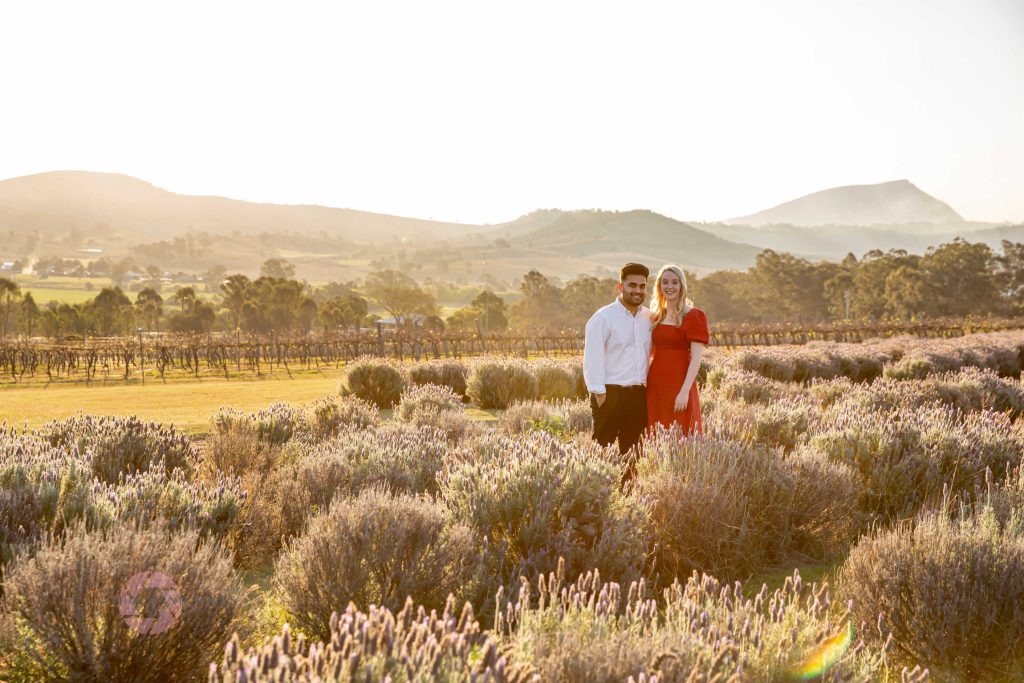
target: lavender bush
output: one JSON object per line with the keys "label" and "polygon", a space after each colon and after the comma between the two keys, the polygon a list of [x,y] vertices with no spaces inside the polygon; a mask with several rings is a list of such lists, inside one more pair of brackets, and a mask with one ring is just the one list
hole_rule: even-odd
{"label": "lavender bush", "polygon": [[850,513],[855,506],[857,492],[856,477],[845,466],[835,466],[813,456],[785,461],[766,448],[711,437],[697,438],[683,437],[677,429],[660,431],[646,444],[644,456],[638,461],[637,492],[651,501],[650,517],[654,535],[656,569],[664,582],[697,570],[725,577],[740,577],[763,568],[802,558],[820,561],[845,548],[857,530]]}
{"label": "lavender bush", "polygon": [[376,426],[380,421],[379,411],[375,405],[362,399],[352,396],[348,397],[329,397],[317,400],[311,406],[310,426],[313,438],[317,440],[322,440],[333,437],[348,427],[364,429]]}
{"label": "lavender bush", "polygon": [[461,398],[466,398],[467,380],[469,373],[469,369],[463,362],[452,360],[430,360],[412,365],[409,369],[409,376],[412,383],[416,385],[428,384],[446,386]]}
{"label": "lavender bush", "polygon": [[399,366],[395,363],[380,359],[370,358],[361,358],[350,364],[341,383],[340,391],[342,396],[351,395],[369,402],[380,408],[391,408],[398,402],[405,385],[405,380]]}
{"label": "lavender bush", "polygon": [[514,402],[533,400],[537,399],[539,390],[537,380],[526,362],[510,360],[486,360],[475,363],[468,381],[468,395],[479,407],[505,409]]}
{"label": "lavender bush", "polygon": [[392,496],[384,490],[375,488],[351,498],[336,498],[324,513],[313,518],[304,534],[292,540],[276,564],[274,584],[284,606],[303,632],[325,639],[331,636],[330,611],[350,603],[378,605],[395,611],[412,595],[430,608],[442,608],[449,593],[458,592],[476,572],[475,559],[479,543],[468,526],[450,521],[445,510],[430,500],[406,495]]}
{"label": "lavender bush", "polygon": [[822,420],[809,440],[810,447],[834,461],[847,464],[857,472],[863,484],[858,507],[863,511],[891,520],[911,516],[930,502],[941,500],[944,488],[955,494],[972,490],[988,469],[1000,478],[1011,468],[1020,465],[1023,447],[1013,431],[1008,416],[987,412],[964,414],[939,406],[907,407],[885,412],[855,412],[843,410],[838,403],[830,417]]}
{"label": "lavender bush", "polygon": [[119,475],[148,470],[152,467],[159,467],[169,474],[175,467],[191,474],[198,460],[198,452],[187,436],[170,426],[140,420],[134,416],[126,418],[80,414],[67,419],[49,422],[40,429],[39,435],[52,445],[68,448],[75,447],[82,453],[88,453],[93,474],[101,480],[110,483],[116,482]]}
{"label": "lavender bush", "polygon": [[[876,623],[893,633],[896,651],[909,661],[923,661],[944,680],[1018,680],[1024,673],[1018,644],[1024,639],[1024,614],[1019,607],[1024,601],[1024,529],[1020,508],[1001,524],[990,507],[982,506],[976,510],[965,508],[954,519],[942,512],[925,515],[914,524],[879,531],[859,541],[839,574],[843,594],[852,597],[854,620],[870,625]],[[881,634],[868,627],[863,630],[881,640]]]}
{"label": "lavender bush", "polygon": [[571,569],[590,566],[599,567],[607,576],[630,580],[640,574],[647,548],[647,510],[643,501],[619,493],[621,466],[618,456],[593,444],[566,443],[539,431],[515,438],[489,433],[468,446],[470,453],[462,458],[448,460],[439,478],[441,498],[457,519],[467,522],[485,541],[484,558],[488,580],[487,595],[500,585],[514,586],[518,576],[553,569],[563,556]]}
{"label": "lavender bush", "polygon": [[[208,664],[232,630],[245,630],[245,590],[232,572],[230,555],[217,545],[201,542],[195,531],[172,533],[158,526],[141,531],[126,525],[88,532],[79,524],[63,539],[49,540],[32,555],[22,552],[5,571],[0,616],[0,676],[5,680],[58,681],[75,680],[118,681],[188,681],[207,674]],[[171,578],[180,596],[180,614],[164,632],[143,633],[133,630],[121,613],[119,595],[133,574],[157,571]],[[147,617],[156,617],[165,603],[160,594],[143,592],[136,599],[136,611]]]}

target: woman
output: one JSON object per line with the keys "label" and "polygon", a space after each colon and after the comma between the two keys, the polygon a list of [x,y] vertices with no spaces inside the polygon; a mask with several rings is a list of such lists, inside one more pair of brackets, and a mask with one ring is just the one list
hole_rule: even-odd
{"label": "woman", "polygon": [[657,274],[655,291],[651,304],[652,342],[651,360],[647,381],[647,398],[648,430],[659,424],[667,427],[673,424],[680,424],[684,434],[702,434],[702,426],[696,377],[699,369],[704,348],[709,340],[706,314],[687,298],[686,277],[677,265],[665,265]]}

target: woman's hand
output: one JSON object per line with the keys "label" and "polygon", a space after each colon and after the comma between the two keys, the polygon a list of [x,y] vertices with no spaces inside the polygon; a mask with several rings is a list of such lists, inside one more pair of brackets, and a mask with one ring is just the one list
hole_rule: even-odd
{"label": "woman's hand", "polygon": [[674,407],[674,412],[681,412],[685,411],[688,405],[689,391],[684,392],[680,391],[675,398]]}

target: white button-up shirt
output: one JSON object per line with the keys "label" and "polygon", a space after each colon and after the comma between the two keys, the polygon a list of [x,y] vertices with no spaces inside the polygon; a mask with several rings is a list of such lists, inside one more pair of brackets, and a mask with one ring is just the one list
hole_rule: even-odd
{"label": "white button-up shirt", "polygon": [[583,370],[587,388],[591,393],[602,394],[606,392],[606,384],[626,386],[646,384],[651,341],[651,324],[650,309],[641,305],[634,316],[617,297],[614,302],[599,309],[586,324]]}

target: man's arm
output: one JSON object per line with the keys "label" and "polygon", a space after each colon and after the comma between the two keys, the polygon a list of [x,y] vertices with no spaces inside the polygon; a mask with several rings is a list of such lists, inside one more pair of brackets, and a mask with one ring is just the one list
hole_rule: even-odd
{"label": "man's arm", "polygon": [[585,339],[583,368],[584,378],[588,391],[595,395],[599,405],[603,403],[606,394],[605,377],[605,348],[607,324],[603,316],[594,314],[587,323],[585,330]]}

